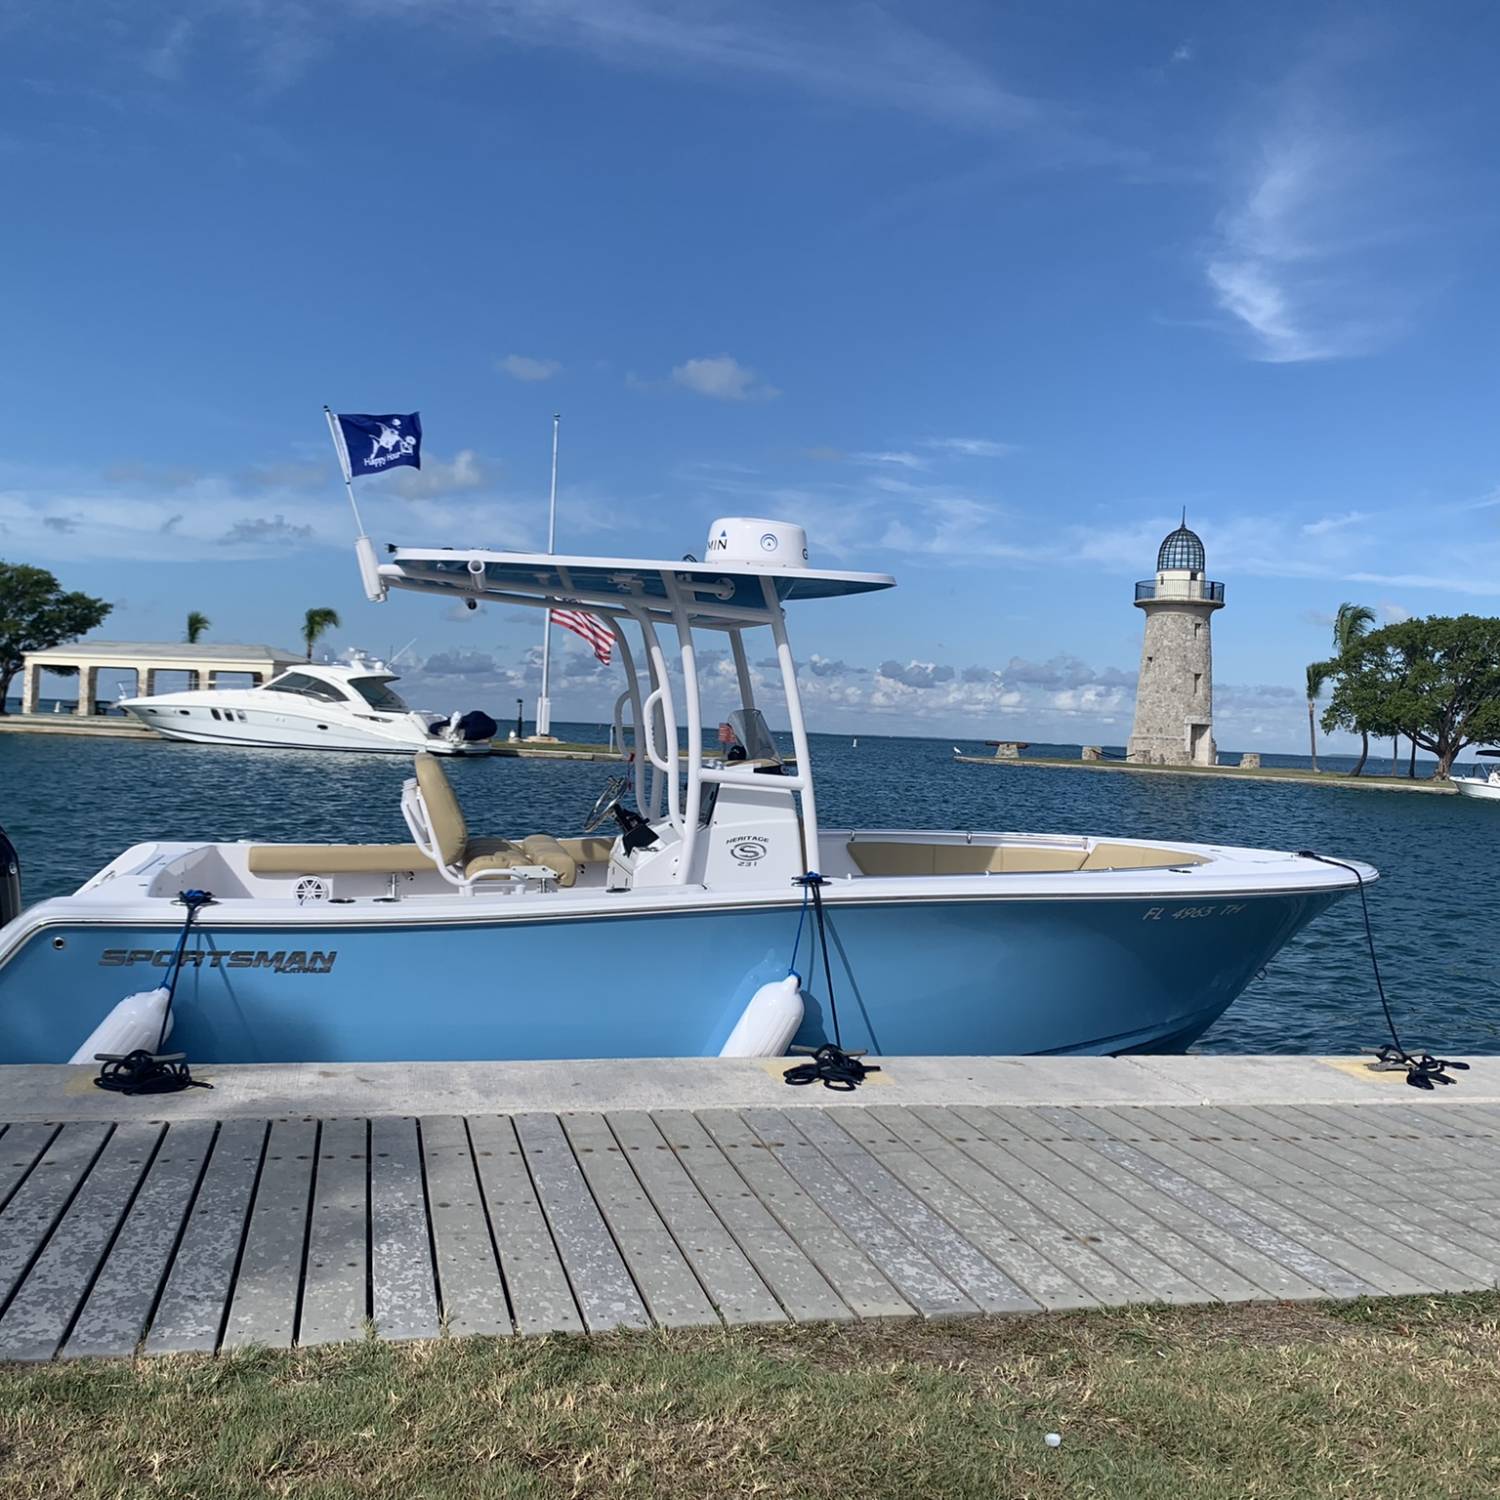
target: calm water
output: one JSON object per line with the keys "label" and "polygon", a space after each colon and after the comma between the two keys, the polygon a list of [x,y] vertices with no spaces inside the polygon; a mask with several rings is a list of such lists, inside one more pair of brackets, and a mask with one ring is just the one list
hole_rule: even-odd
{"label": "calm water", "polygon": [[[1500,846],[1500,805],[1455,798],[1305,786],[953,764],[949,741],[861,736],[856,750],[847,737],[813,736],[821,821],[827,826],[1000,829],[1226,842],[1354,856],[1376,863],[1384,878],[1369,896],[1383,968],[1406,1043],[1452,1054],[1500,1051],[1500,1008],[1492,963],[1499,927],[1491,883]],[[159,839],[407,841],[398,803],[406,763],[388,757],[212,748],[167,742],[0,735],[0,819],[20,851],[27,900],[68,892],[131,843]],[[1340,902],[1283,952],[1200,1044],[1204,1051],[1352,1052],[1384,1040],[1355,897]],[[473,830],[486,833],[575,832],[612,769],[600,764],[494,759],[446,762]],[[603,741],[600,726],[558,725],[565,737]]]}

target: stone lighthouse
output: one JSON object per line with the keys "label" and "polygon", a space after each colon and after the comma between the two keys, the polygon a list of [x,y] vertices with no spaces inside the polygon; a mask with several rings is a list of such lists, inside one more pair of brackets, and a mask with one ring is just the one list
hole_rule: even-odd
{"label": "stone lighthouse", "polygon": [[1136,763],[1214,765],[1217,757],[1212,731],[1212,681],[1211,616],[1224,604],[1224,584],[1206,580],[1206,557],[1201,539],[1185,525],[1185,512],[1182,525],[1163,540],[1158,554],[1155,579],[1136,583],[1134,604],[1145,613],[1146,622],[1133,725],[1126,759]]}

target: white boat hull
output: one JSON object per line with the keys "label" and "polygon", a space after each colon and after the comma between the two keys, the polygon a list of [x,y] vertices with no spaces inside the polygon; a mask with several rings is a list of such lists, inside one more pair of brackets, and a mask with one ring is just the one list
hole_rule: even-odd
{"label": "white boat hull", "polygon": [[120,705],[134,717],[164,738],[195,743],[247,747],[375,753],[411,756],[420,750],[439,755],[489,754],[489,742],[471,743],[452,742],[435,736],[420,737],[414,733],[384,735],[367,731],[352,731],[325,718],[245,709],[243,721],[212,720],[207,706],[159,711],[139,711],[132,701]]}
{"label": "white boat hull", "polygon": [[1485,779],[1465,777],[1450,777],[1455,788],[1462,796],[1500,801],[1500,783],[1493,783]]}

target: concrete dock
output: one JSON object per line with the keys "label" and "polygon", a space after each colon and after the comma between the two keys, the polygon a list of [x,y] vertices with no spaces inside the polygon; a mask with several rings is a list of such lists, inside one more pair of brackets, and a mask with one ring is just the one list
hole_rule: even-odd
{"label": "concrete dock", "polygon": [[1269,767],[1246,768],[1235,765],[1163,765],[1128,762],[1121,759],[1080,760],[1057,757],[971,757],[962,757],[962,763],[984,767],[1080,770],[1091,773],[1119,772],[1130,775],[1215,777],[1254,782],[1312,785],[1327,787],[1406,793],[1457,795],[1457,789],[1447,779],[1440,780],[1428,775],[1418,778],[1367,773],[1357,777],[1341,773]]}
{"label": "concrete dock", "polygon": [[0,1247],[0,1360],[321,1344],[374,1335],[394,1339],[1008,1313],[1123,1305],[1332,1298],[1474,1290],[1500,1283],[1500,1058],[1480,1058],[1455,1086],[1426,1095],[1356,1059],[1167,1057],[1157,1058],[892,1058],[854,1095],[785,1085],[782,1060],[274,1066],[203,1069],[214,1089],[136,1100],[98,1092],[83,1068],[0,1067]]}

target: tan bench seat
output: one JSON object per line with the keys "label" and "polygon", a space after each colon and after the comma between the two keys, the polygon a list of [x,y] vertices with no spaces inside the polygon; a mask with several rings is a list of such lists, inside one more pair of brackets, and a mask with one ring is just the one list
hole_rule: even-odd
{"label": "tan bench seat", "polygon": [[263,844],[250,847],[247,861],[249,872],[258,875],[291,875],[372,873],[377,874],[409,873],[430,868],[430,862],[415,844]]}
{"label": "tan bench seat", "polygon": [[[415,844],[264,844],[251,846],[246,863],[251,874],[273,876],[412,873],[430,868],[431,863]],[[534,835],[517,844],[502,838],[472,838],[465,844],[466,874],[482,868],[501,869],[525,865],[546,865],[558,872],[559,884],[570,886],[576,881],[580,865],[609,859],[609,840],[586,839],[559,841],[548,835]]]}
{"label": "tan bench seat", "polygon": [[1109,843],[1097,844],[1091,851],[1065,847],[930,843],[855,839],[846,846],[852,862],[866,876],[895,877],[986,874],[1010,874],[1155,868],[1203,863],[1202,857],[1167,848]]}

